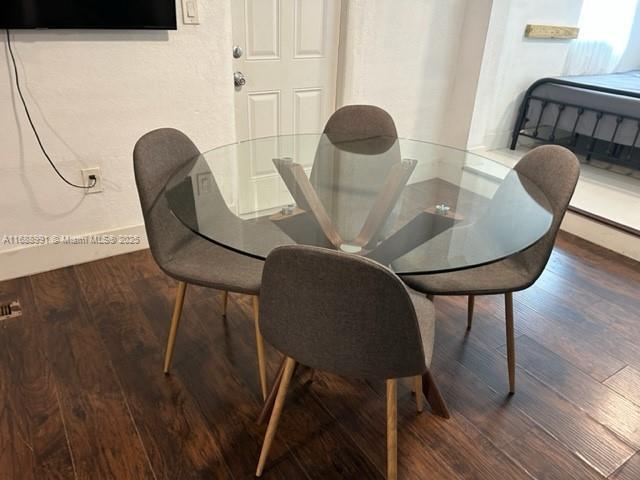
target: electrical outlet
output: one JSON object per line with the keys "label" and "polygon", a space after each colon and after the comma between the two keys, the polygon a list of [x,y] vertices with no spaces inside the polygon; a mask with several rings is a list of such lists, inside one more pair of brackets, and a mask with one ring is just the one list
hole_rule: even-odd
{"label": "electrical outlet", "polygon": [[89,177],[94,174],[95,177],[95,185],[91,188],[84,189],[86,194],[98,193],[103,191],[103,187],[102,180],[101,171],[100,167],[91,167],[93,168],[81,169],[83,185],[88,186],[92,185],[92,181]]}

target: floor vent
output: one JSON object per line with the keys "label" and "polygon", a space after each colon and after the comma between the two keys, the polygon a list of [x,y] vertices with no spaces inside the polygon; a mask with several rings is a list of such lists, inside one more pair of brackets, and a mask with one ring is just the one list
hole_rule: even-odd
{"label": "floor vent", "polygon": [[11,318],[18,317],[22,315],[22,309],[19,302],[16,300],[9,303],[0,304],[0,321],[6,320]]}

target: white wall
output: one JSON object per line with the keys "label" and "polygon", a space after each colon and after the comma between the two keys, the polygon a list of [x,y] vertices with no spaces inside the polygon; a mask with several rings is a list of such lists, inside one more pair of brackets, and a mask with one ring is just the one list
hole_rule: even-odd
{"label": "white wall", "polygon": [[[178,5],[179,31],[163,32],[121,31],[12,31],[14,49],[26,98],[44,142],[61,171],[72,181],[79,182],[81,167],[98,166],[102,168],[105,192],[91,195],[68,187],[57,178],[39,151],[19,103],[4,41],[0,56],[0,240],[4,234],[79,234],[117,230],[132,226],[137,233],[142,221],[132,169],[132,151],[137,138],[152,129],[169,125],[184,130],[202,150],[235,141],[229,1],[199,1],[201,25],[181,25],[181,11]],[[22,263],[35,255],[5,254],[16,246],[0,244],[0,278],[7,278],[10,272],[30,273],[29,266]],[[71,247],[45,250],[49,268],[65,263]],[[86,255],[97,257],[111,253],[98,247]]]}
{"label": "white wall", "polygon": [[476,101],[468,144],[469,148],[502,148],[508,145],[518,107],[525,91],[531,83],[540,78],[562,75],[570,41],[528,39],[524,37],[525,26],[529,23],[576,26],[579,19],[583,0],[494,0],[482,65]]}
{"label": "white wall", "polygon": [[477,80],[479,74],[482,48],[492,0],[398,0],[394,1],[350,0],[347,15],[346,38],[343,45],[345,54],[343,59],[345,76],[339,104],[367,103],[377,105],[389,111],[396,123],[400,136],[450,144],[465,145]]}
{"label": "white wall", "polygon": [[564,25],[577,25],[583,0],[452,0],[447,2],[435,0],[399,0],[395,1],[349,0],[343,62],[345,73],[341,103],[372,103],[387,109],[394,118],[401,136],[470,148],[501,148],[507,145],[521,98],[527,87],[540,77],[562,75],[569,45],[569,41],[524,39],[525,26],[529,23]]}
{"label": "white wall", "polygon": [[493,0],[468,0],[466,6],[460,33],[456,62],[451,88],[447,102],[447,113],[444,119],[444,129],[440,140],[443,144],[456,146],[462,148],[467,146],[479,83],[483,57],[486,43],[492,8]]}

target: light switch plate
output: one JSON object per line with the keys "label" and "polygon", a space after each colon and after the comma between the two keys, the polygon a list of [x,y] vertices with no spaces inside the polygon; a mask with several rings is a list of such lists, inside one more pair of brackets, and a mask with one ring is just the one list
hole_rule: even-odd
{"label": "light switch plate", "polygon": [[199,24],[198,0],[182,0],[183,24]]}

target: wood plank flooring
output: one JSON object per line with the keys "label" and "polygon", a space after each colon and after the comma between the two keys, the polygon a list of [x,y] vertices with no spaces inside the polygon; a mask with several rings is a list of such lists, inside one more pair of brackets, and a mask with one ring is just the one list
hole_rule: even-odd
{"label": "wood plank flooring", "polygon": [[[0,480],[47,479],[252,479],[265,429],[255,424],[260,402],[250,298],[231,294],[227,319],[221,316],[221,292],[189,286],[170,377],[162,375],[162,357],[176,285],[155,266],[148,252],[144,251],[0,283],[0,298],[20,298],[24,316],[0,322]],[[517,343],[517,394],[507,397],[503,296],[478,297],[473,330],[466,334],[466,298],[436,297],[437,333],[433,371],[453,412],[450,421],[416,410],[408,380],[399,384],[399,472],[402,479],[603,479],[628,480],[640,478],[640,264],[566,234],[561,234],[546,272],[532,289],[514,295]],[[351,380],[301,369],[293,383],[264,479],[383,479],[385,471],[385,382]],[[275,375],[280,355],[268,347],[269,377]]]}

